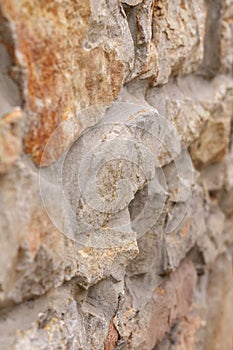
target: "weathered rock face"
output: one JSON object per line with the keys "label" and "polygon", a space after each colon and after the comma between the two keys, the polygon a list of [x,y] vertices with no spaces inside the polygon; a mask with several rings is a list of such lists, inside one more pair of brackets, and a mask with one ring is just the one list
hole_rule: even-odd
{"label": "weathered rock face", "polygon": [[[125,21],[120,13],[112,26],[102,34],[98,27],[106,26],[107,18],[117,10],[117,5],[109,7],[105,5],[107,13],[102,14],[98,2],[91,5],[87,2],[69,1],[65,3],[57,1],[48,3],[21,1],[2,1],[2,16],[12,23],[16,47],[15,56],[16,63],[23,75],[22,88],[29,120],[28,125],[28,131],[25,135],[25,152],[31,154],[38,164],[41,153],[52,131],[65,119],[75,114],[77,110],[96,104],[111,103],[120,91],[124,77],[124,63],[117,56],[117,50],[109,43],[104,46],[102,36],[108,40],[108,34],[120,37],[124,31]],[[119,45],[124,45],[121,38]],[[93,22],[97,24],[95,29]]]}
{"label": "weathered rock face", "polygon": [[0,257],[0,341],[2,350],[82,349],[87,350],[227,350],[232,348],[232,331],[233,187],[233,45],[233,0],[193,1],[124,0],[50,1],[0,0],[0,237],[2,250]]}

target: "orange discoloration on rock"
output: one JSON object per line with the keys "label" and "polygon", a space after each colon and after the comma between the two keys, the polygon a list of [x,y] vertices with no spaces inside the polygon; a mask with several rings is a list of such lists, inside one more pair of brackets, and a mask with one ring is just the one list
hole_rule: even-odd
{"label": "orange discoloration on rock", "polygon": [[[112,102],[120,90],[124,76],[124,64],[117,59],[114,51],[106,52],[101,46],[90,50],[84,50],[83,45],[90,15],[90,7],[88,2],[70,0],[66,2],[53,1],[25,0],[18,2],[14,0],[2,2],[3,13],[14,25],[16,40],[16,51],[17,63],[23,71],[25,75],[24,97],[26,102],[26,109],[29,117],[28,124],[28,131],[25,136],[25,152],[31,154],[35,162],[39,165],[43,150],[51,134],[62,121],[72,116],[79,110],[92,105]],[[62,132],[56,144],[61,144],[66,135]]]}
{"label": "orange discoloration on rock", "polygon": [[161,294],[159,295],[165,296],[166,295],[166,291],[165,288],[158,287],[155,292],[156,293]]}
{"label": "orange discoloration on rock", "polygon": [[181,235],[181,236],[185,237],[187,234],[189,230],[190,226],[190,222],[189,221],[185,223],[181,229],[180,233]]}
{"label": "orange discoloration on rock", "polygon": [[111,320],[109,326],[108,334],[104,344],[104,350],[114,350],[118,339],[118,333],[113,322],[113,320]]}
{"label": "orange discoloration on rock", "polygon": [[14,108],[16,109],[12,111],[13,112],[7,114],[2,117],[2,119],[0,119],[0,125],[1,125],[5,124],[6,123],[4,122],[13,124],[17,121],[23,117],[23,114],[20,108]]}

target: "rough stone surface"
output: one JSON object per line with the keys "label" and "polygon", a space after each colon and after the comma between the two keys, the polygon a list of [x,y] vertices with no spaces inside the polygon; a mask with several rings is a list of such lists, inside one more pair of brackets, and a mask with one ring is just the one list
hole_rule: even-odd
{"label": "rough stone surface", "polygon": [[[232,334],[231,313],[233,300],[232,289],[232,257],[228,255],[219,255],[209,273],[202,275],[197,287],[192,307],[185,317],[180,320],[171,330],[169,334],[161,343],[156,346],[155,350],[172,350],[179,349],[183,350],[204,349],[232,349]],[[206,289],[207,284],[208,288]]]}
{"label": "rough stone surface", "polygon": [[[124,75],[124,64],[117,56],[116,50],[109,43],[109,47],[103,47],[101,37],[96,36],[102,33],[98,28],[106,27],[106,17],[117,9],[116,5],[109,9],[105,5],[110,14],[101,14],[98,2],[93,2],[93,8],[87,3],[71,1],[64,3],[58,1],[46,3],[22,1],[3,1],[1,5],[4,17],[12,23],[13,29],[12,35],[16,41],[16,50],[15,55],[16,63],[22,70],[24,75],[23,84],[23,94],[26,101],[26,109],[29,116],[29,129],[25,136],[25,147],[26,153],[31,154],[37,163],[40,161],[40,155],[52,131],[65,119],[75,114],[77,110],[96,104],[111,103],[120,91]],[[109,35],[120,36],[124,32],[124,18],[120,24],[120,12],[118,18],[108,30]],[[92,14],[97,27],[94,27],[90,19]],[[87,28],[90,20],[89,33]],[[92,41],[89,45],[90,37]]]}
{"label": "rough stone surface", "polygon": [[0,120],[0,174],[7,173],[11,167],[19,158],[22,151],[22,131],[23,115],[21,109],[15,109],[10,113],[3,116]]}
{"label": "rough stone surface", "polygon": [[222,70],[228,73],[233,74],[233,18],[233,4],[232,0],[227,0],[223,2],[222,28],[221,29],[221,60]]}
{"label": "rough stone surface", "polygon": [[138,289],[135,288],[135,283],[127,282],[129,297],[131,305],[126,298],[126,304],[123,301],[115,318],[115,323],[120,335],[121,342],[119,348],[124,348],[123,345],[133,349],[152,349],[155,344],[162,339],[164,335],[172,326],[176,321],[187,313],[191,302],[196,280],[196,272],[191,262],[185,260],[176,271],[171,273],[170,277],[156,287],[156,283],[149,299],[144,292],[144,284],[141,284],[141,289],[138,283]]}
{"label": "rough stone surface", "polygon": [[203,42],[204,34],[205,12],[204,1],[182,1],[178,0],[173,2],[167,1],[155,1],[154,7],[153,30],[152,42],[154,43],[157,54],[158,66],[156,74],[153,80],[153,85],[157,85],[166,83],[171,75],[176,76],[179,74],[189,74],[198,69],[202,61],[203,55]]}
{"label": "rough stone surface", "polygon": [[0,309],[0,350],[228,350],[232,349],[232,326],[233,292],[232,288],[233,226],[233,0],[164,0],[109,0],[65,1],[0,0]]}

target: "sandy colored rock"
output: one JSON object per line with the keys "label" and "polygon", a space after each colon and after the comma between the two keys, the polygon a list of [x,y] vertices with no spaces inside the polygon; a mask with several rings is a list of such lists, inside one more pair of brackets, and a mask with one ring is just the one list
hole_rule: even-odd
{"label": "sandy colored rock", "polygon": [[20,109],[16,109],[9,114],[3,116],[0,120],[0,174],[6,173],[15,162],[19,158],[22,151],[22,134],[23,114]]}
{"label": "sandy colored rock", "polygon": [[202,105],[210,114],[210,118],[201,133],[199,138],[197,138],[190,148],[190,154],[196,168],[200,169],[207,165],[219,162],[228,153],[230,138],[232,113],[233,89],[231,81],[224,83],[224,78],[218,80],[216,79],[213,84],[213,101],[205,100],[200,101]]}
{"label": "sandy colored rock", "polygon": [[[200,138],[192,145],[191,150],[191,154],[195,165],[199,170],[204,164],[206,165],[218,162],[226,155],[227,150],[229,141],[230,122],[229,120],[225,123],[221,121],[219,122],[215,121],[209,122],[206,129],[202,132]],[[215,135],[213,140],[213,135]]]}

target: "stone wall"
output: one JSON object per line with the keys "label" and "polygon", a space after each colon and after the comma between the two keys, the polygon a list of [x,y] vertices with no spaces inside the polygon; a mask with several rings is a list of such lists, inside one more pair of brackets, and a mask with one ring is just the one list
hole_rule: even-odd
{"label": "stone wall", "polygon": [[233,0],[52,0],[0,0],[0,300],[0,350],[66,350],[228,350],[232,349],[233,278],[232,274],[233,238]]}

